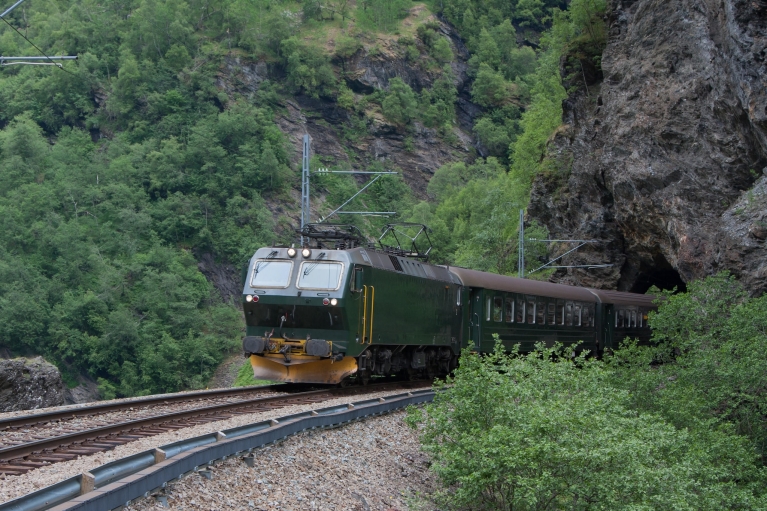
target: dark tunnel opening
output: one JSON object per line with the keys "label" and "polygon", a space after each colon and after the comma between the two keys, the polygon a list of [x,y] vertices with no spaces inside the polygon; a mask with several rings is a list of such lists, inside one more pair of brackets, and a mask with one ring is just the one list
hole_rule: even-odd
{"label": "dark tunnel opening", "polygon": [[679,273],[671,266],[662,254],[656,254],[651,266],[643,261],[640,265],[639,271],[634,283],[630,290],[631,292],[645,294],[653,285],[663,290],[671,290],[676,288],[677,292],[686,292],[687,288]]}

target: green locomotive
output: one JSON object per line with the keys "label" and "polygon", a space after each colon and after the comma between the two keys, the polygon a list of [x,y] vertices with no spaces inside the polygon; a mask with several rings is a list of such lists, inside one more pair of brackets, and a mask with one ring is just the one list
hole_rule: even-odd
{"label": "green locomotive", "polygon": [[242,349],[250,358],[255,378],[276,381],[335,384],[355,375],[364,382],[372,375],[408,374],[446,374],[456,366],[461,349],[468,346],[480,353],[494,348],[493,334],[497,334],[508,349],[519,343],[521,351],[530,351],[536,343],[572,345],[580,341],[582,348],[597,352],[616,346],[625,336],[649,340],[647,313],[654,308],[652,296],[577,287],[510,277],[461,268],[435,265],[413,257],[425,255],[413,250],[352,246],[347,236],[332,249],[326,248],[327,240],[303,248],[271,247],[258,249],[248,265],[243,292],[243,306],[247,327]]}

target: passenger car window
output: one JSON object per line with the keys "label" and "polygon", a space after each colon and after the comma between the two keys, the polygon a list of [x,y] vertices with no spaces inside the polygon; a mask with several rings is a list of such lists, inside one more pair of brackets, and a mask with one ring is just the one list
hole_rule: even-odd
{"label": "passenger car window", "polygon": [[525,301],[521,298],[517,298],[516,303],[516,309],[515,313],[516,317],[516,323],[525,323]]}
{"label": "passenger car window", "polygon": [[546,303],[543,299],[539,299],[536,304],[536,322],[542,325],[546,324],[545,318],[546,312]]}
{"label": "passenger car window", "polygon": [[535,324],[535,301],[533,297],[527,297],[526,304],[526,308],[527,324]]}
{"label": "passenger car window", "polygon": [[547,324],[551,325],[555,325],[556,323],[556,307],[554,302],[549,302],[547,305],[548,308],[547,313],[547,321],[546,319]]}
{"label": "passenger car window", "polygon": [[494,297],[493,310],[493,321],[498,322],[503,322],[503,297],[497,296]]}
{"label": "passenger car window", "polygon": [[491,317],[491,299],[489,296],[486,300],[486,321],[490,321]]}
{"label": "passenger car window", "polygon": [[289,284],[293,265],[293,261],[277,260],[257,260],[254,266],[251,281],[251,287],[258,288],[286,288]]}
{"label": "passenger car window", "polygon": [[556,325],[565,325],[565,304],[564,300],[557,300],[556,305]]}
{"label": "passenger car window", "polygon": [[623,309],[619,309],[616,313],[616,327],[621,328],[624,326],[624,316],[625,312]]}
{"label": "passenger car window", "polygon": [[573,307],[573,326],[582,326],[582,304],[579,303],[575,303]]}
{"label": "passenger car window", "polygon": [[573,302],[572,302],[567,301],[565,307],[565,325],[568,326],[572,326],[573,324]]}
{"label": "passenger car window", "polygon": [[505,312],[506,322],[514,322],[514,300],[508,296],[505,300]]}

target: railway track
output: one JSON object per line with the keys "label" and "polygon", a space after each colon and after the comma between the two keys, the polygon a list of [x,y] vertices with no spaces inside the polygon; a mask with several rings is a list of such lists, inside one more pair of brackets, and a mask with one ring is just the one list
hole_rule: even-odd
{"label": "railway track", "polygon": [[[0,421],[0,429],[21,431],[23,435],[17,444],[0,447],[0,474],[19,475],[40,467],[111,449],[138,439],[219,420],[225,420],[236,415],[267,411],[293,405],[312,404],[343,396],[390,390],[419,388],[431,382],[392,382],[359,387],[335,388],[288,394],[252,397],[222,403],[210,404],[210,398],[217,395],[213,392],[199,393],[196,397],[203,405],[176,411],[168,410],[138,418],[133,417],[106,424],[99,424],[94,428],[90,419],[75,423],[70,421],[97,416],[99,414],[129,411],[137,406],[137,401],[100,405],[79,409],[17,417]],[[72,427],[59,430],[51,437],[40,433],[51,430],[50,425],[67,420]],[[165,404],[167,397],[138,400],[144,405],[151,403]],[[185,401],[194,401],[195,397],[190,398],[188,393]],[[255,389],[268,390],[264,388],[251,388],[251,394]],[[238,393],[230,392],[229,397]],[[241,390],[240,395],[248,393]]]}

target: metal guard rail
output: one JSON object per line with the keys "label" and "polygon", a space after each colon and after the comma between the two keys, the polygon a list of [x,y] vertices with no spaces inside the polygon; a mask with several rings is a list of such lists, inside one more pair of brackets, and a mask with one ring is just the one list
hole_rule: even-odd
{"label": "metal guard rail", "polygon": [[70,510],[105,511],[129,504],[134,499],[146,496],[164,487],[168,483],[213,462],[237,455],[242,456],[256,449],[310,429],[333,427],[365,417],[388,413],[408,406],[433,401],[434,392],[429,389],[390,396],[383,399],[371,399],[349,404],[300,413],[191,438],[132,455],[109,463],[0,505],[0,511],[42,511],[56,507],[56,511]]}

